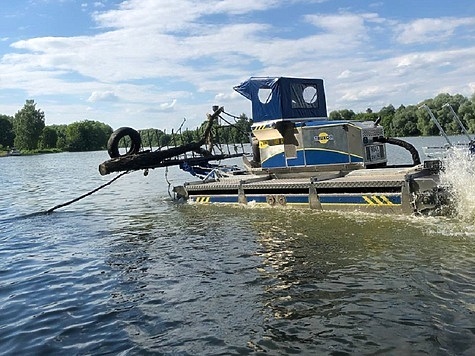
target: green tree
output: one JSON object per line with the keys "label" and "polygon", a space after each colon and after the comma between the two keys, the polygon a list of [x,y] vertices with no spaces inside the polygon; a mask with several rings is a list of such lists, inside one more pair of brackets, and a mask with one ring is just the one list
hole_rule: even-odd
{"label": "green tree", "polygon": [[13,125],[12,123],[13,117],[12,117],[5,115],[0,115],[0,147],[11,147],[14,145],[14,141],[15,135],[13,129]]}
{"label": "green tree", "polygon": [[237,129],[236,135],[234,141],[234,143],[240,143],[249,142],[249,136],[251,132],[252,121],[243,113],[236,122],[235,125]]}
{"label": "green tree", "polygon": [[56,141],[56,145],[55,147],[61,150],[66,150],[68,146],[67,139],[67,127],[68,125],[63,124],[61,125],[52,125],[48,126],[56,132],[57,139]]}
{"label": "green tree", "polygon": [[[427,104],[431,109],[434,115],[437,119],[446,133],[450,135],[457,134],[460,130],[458,125],[453,118],[449,112],[449,110],[444,109],[443,105],[451,101],[451,95],[447,93],[440,93],[435,98],[427,100]],[[439,133],[437,129],[437,134]]]}
{"label": "green tree", "polygon": [[105,124],[96,121],[84,120],[84,121],[72,123],[67,128],[66,133],[68,148],[71,151],[91,151],[105,149],[109,138],[113,131],[111,127]]}
{"label": "green tree", "polygon": [[371,111],[371,109],[367,109],[367,111],[363,113],[357,113],[354,117],[353,119],[355,120],[362,121],[374,121],[378,118],[378,114]]}
{"label": "green tree", "polygon": [[458,109],[458,115],[459,117],[466,126],[467,130],[472,133],[475,132],[475,100],[468,100],[463,103],[462,103]]}
{"label": "green tree", "polygon": [[142,144],[144,148],[151,148],[159,146],[159,138],[161,134],[163,134],[160,130],[151,128],[147,129],[139,130],[142,141]]}
{"label": "green tree", "polygon": [[46,126],[43,130],[41,137],[40,135],[39,146],[40,148],[44,148],[48,149],[57,147],[57,143],[58,137],[57,131],[53,128],[49,126]]}
{"label": "green tree", "polygon": [[416,115],[417,107],[415,106],[410,106],[406,107],[402,105],[395,111],[394,118],[392,124],[392,135],[397,137],[412,136],[416,136],[420,134],[417,124],[417,113]]}
{"label": "green tree", "polygon": [[[417,126],[422,135],[427,136],[425,135],[430,135],[430,136],[439,134],[437,127],[435,124],[431,119],[429,114],[428,113],[425,108],[421,108],[416,112],[417,118]],[[425,102],[421,102],[419,106],[425,104]]]}
{"label": "green tree", "polygon": [[329,118],[332,120],[352,120],[354,119],[356,114],[355,113],[353,110],[344,109],[342,110],[334,111],[330,112]]}
{"label": "green tree", "polygon": [[466,103],[470,103],[469,99],[459,94],[451,96],[449,94],[447,102],[442,104],[442,108],[444,115],[448,117],[448,125],[446,131],[449,133],[462,134],[463,132],[460,126],[451,111],[445,104],[449,104],[457,115],[464,126],[464,127],[468,129],[469,125],[468,119],[471,117],[460,114],[460,109],[463,108]]}
{"label": "green tree", "polygon": [[37,148],[39,139],[45,125],[45,119],[44,112],[36,108],[36,103],[32,100],[26,100],[24,107],[16,113],[13,122],[13,127],[15,135],[14,144],[18,149],[32,150]]}
{"label": "green tree", "polygon": [[[434,116],[448,135],[461,134],[462,131],[458,123],[455,119],[450,109],[445,105],[448,104],[452,107],[456,114],[463,108],[467,108],[469,100],[460,94],[455,95],[451,95],[447,93],[441,93],[434,98],[425,100],[419,104],[419,106],[424,104],[428,106]],[[435,123],[434,123],[426,109],[421,108],[418,113],[418,127],[423,135],[440,135],[439,129]],[[465,111],[463,115],[458,114],[458,115],[465,127],[470,128],[470,115],[465,118]]]}
{"label": "green tree", "polygon": [[[213,137],[216,142],[221,144],[244,143],[249,142],[249,135],[251,131],[252,122],[243,112],[235,121],[235,123],[227,123],[226,125],[220,126],[215,130],[213,132]],[[197,130],[197,133],[204,133],[204,126],[202,125],[200,129]]]}
{"label": "green tree", "polygon": [[192,131],[187,129],[181,134],[181,140],[182,144],[187,144],[193,142],[193,138],[194,136]]}
{"label": "green tree", "polygon": [[393,105],[389,105],[384,107],[379,111],[378,116],[381,119],[380,124],[384,127],[384,131],[386,136],[391,136],[393,135],[392,128],[392,124],[396,110]]}
{"label": "green tree", "polygon": [[222,126],[219,131],[217,139],[219,139],[219,143],[227,143],[232,142],[233,138],[232,137],[232,128],[229,126]]}
{"label": "green tree", "polygon": [[172,137],[170,134],[162,133],[164,134],[160,135],[159,142],[159,146],[161,147],[165,147],[169,146],[172,142]]}

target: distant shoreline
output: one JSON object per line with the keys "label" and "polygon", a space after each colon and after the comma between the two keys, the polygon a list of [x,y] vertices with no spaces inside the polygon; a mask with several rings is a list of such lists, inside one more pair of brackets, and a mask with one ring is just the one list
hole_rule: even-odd
{"label": "distant shoreline", "polygon": [[60,153],[65,152],[65,151],[55,148],[53,149],[47,149],[29,150],[25,151],[23,150],[19,151],[20,153],[21,154],[13,155],[9,154],[10,150],[0,150],[0,157],[19,156],[34,155],[43,154]]}

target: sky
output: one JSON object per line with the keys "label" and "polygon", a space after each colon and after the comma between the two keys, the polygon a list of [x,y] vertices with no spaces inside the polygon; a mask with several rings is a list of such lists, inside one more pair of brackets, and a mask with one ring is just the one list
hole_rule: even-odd
{"label": "sky", "polygon": [[361,113],[370,107],[375,112],[388,105],[412,105],[441,93],[458,94],[471,97],[475,90],[475,1],[469,0],[183,0],[0,0],[0,114],[12,116],[21,109],[27,100],[34,100],[38,108],[45,112],[45,125],[64,124],[85,120],[101,121],[115,129],[119,127],[177,129],[185,119],[184,127],[194,129],[205,120],[213,105],[224,106],[225,111],[238,116],[243,113],[251,117],[251,103],[232,88],[253,76],[266,77],[284,76],[324,79],[328,111],[346,109]]}

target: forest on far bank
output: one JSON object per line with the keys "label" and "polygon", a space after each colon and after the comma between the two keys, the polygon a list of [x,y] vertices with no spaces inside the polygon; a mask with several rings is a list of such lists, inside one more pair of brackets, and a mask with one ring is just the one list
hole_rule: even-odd
{"label": "forest on far bank", "polygon": [[[105,123],[89,120],[84,120],[65,125],[45,125],[45,113],[38,108],[34,100],[27,100],[24,106],[14,116],[0,115],[0,151],[7,151],[14,147],[22,152],[30,153],[70,151],[94,151],[106,149],[108,140],[113,131],[112,127]],[[204,123],[198,128],[193,130],[180,128],[170,133],[154,128],[140,130],[142,141],[144,147],[163,147],[180,145],[201,139],[204,128]],[[243,113],[240,117],[236,117],[234,122],[222,127],[214,135],[221,143],[240,143],[249,141],[248,133],[250,132],[251,122]]]}
{"label": "forest on far bank", "polygon": [[[106,149],[108,139],[113,131],[112,127],[102,122],[87,120],[78,121],[67,125],[46,125],[44,112],[36,107],[34,100],[26,100],[25,104],[14,116],[0,115],[0,150],[8,150],[14,147],[19,150],[30,152],[47,151],[92,151]],[[358,114],[349,109],[330,111],[329,118],[333,120],[378,121],[384,128],[386,136],[395,137],[426,136],[436,136],[440,134],[436,124],[431,119],[429,113],[421,105],[427,105],[448,135],[456,135],[461,133],[460,128],[451,111],[450,106],[470,133],[475,133],[475,94],[468,98],[460,94],[452,95],[443,92],[432,99],[428,99],[413,105],[395,107],[391,104],[376,112],[369,108],[364,112]],[[203,131],[203,123],[200,127],[190,130],[180,128],[170,133],[154,128],[140,130],[144,147],[156,147],[175,146],[199,140]],[[251,130],[252,120],[242,113],[231,122],[224,123],[214,135],[219,143],[249,143],[249,134]]]}
{"label": "forest on far bank", "polygon": [[351,110],[343,110],[333,111],[329,114],[330,119],[361,120],[373,121],[380,118],[380,124],[384,127],[385,135],[392,137],[429,136],[436,136],[440,134],[439,130],[436,125],[431,119],[427,110],[422,107],[424,104],[428,106],[441,125],[445,132],[449,135],[456,135],[462,132],[450,109],[451,106],[467,130],[471,133],[475,133],[475,94],[468,98],[460,94],[452,95],[443,92],[432,99],[427,99],[417,104],[405,106],[401,104],[397,109],[392,105],[385,106],[379,112],[373,112],[370,108],[363,113],[355,113]]}

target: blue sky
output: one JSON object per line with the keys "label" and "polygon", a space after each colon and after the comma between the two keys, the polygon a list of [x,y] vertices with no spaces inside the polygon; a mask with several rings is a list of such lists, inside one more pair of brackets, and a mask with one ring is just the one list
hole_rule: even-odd
{"label": "blue sky", "polygon": [[321,78],[325,80],[328,110],[349,109],[360,112],[370,108],[376,111],[389,104],[396,106],[414,104],[443,92],[471,97],[475,90],[475,0],[384,0],[380,1],[348,0],[201,0],[97,0],[0,0],[0,114],[13,115],[22,108],[26,99],[33,99],[45,114],[47,124],[66,124],[87,119],[101,121],[115,128],[122,126],[169,129],[178,127],[185,117],[185,127],[194,128],[202,122],[213,105],[223,105],[226,111],[238,115],[245,112],[250,117],[250,103],[231,88],[252,76],[288,76]]}

